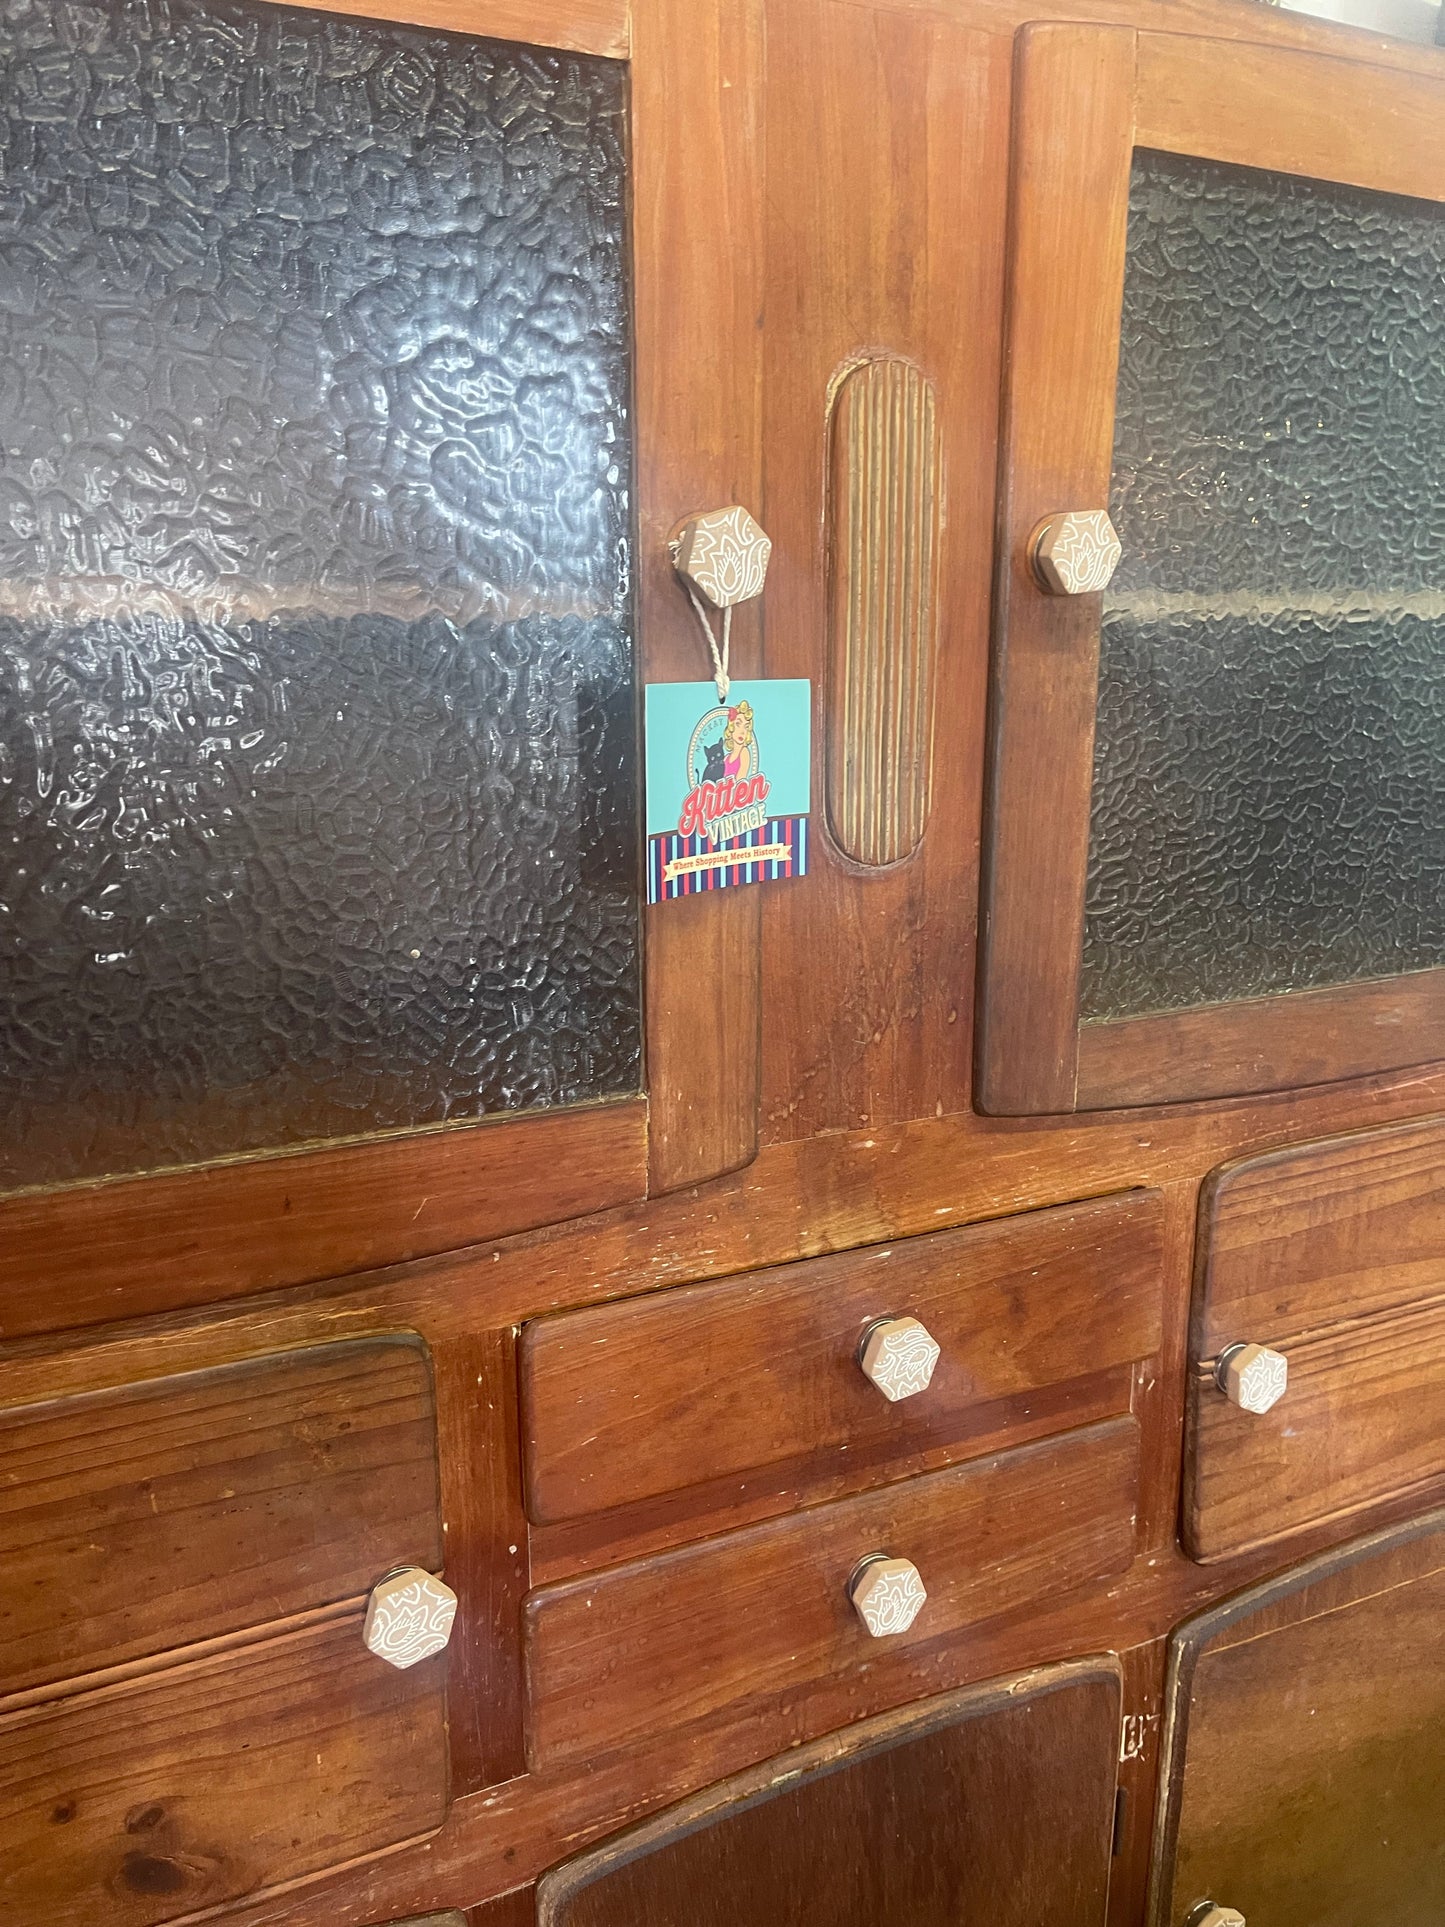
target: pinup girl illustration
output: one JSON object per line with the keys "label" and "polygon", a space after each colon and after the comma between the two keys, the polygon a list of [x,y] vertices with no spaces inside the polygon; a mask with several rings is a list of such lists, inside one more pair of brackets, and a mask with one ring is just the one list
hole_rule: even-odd
{"label": "pinup girl illustration", "polygon": [[730,708],[722,740],[724,752],[724,776],[739,779],[749,776],[756,764],[756,745],[752,706],[746,700]]}

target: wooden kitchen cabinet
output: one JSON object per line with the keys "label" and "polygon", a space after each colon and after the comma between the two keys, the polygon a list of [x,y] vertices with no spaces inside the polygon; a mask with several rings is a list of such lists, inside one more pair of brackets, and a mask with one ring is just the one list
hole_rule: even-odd
{"label": "wooden kitchen cabinet", "polygon": [[[1243,0],[1073,0],[1060,18],[1011,0],[229,0],[25,0],[0,51],[0,1927],[410,1927],[995,1920],[1027,1927],[1145,1927],[1213,1896],[1259,1921],[1372,1921],[1430,1915],[1442,1238],[1440,357],[1445,56]],[[734,611],[728,673],[810,683],[813,772],[807,876],[643,904],[640,688],[714,671],[668,543],[684,520],[736,505],[772,540],[763,592]],[[1286,1360],[1285,1396],[1266,1403],[1233,1347]]]}

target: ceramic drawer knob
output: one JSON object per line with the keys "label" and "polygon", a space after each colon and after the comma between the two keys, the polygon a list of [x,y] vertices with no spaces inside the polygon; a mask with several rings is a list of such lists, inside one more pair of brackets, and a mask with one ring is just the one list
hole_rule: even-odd
{"label": "ceramic drawer knob", "polygon": [[669,544],[675,568],[713,607],[724,609],[752,599],[762,593],[772,546],[771,540],[745,508],[736,505],[689,518],[676,530]]}
{"label": "ceramic drawer knob", "polygon": [[1218,1387],[1230,1401],[1251,1414],[1261,1415],[1268,1412],[1286,1393],[1288,1378],[1288,1365],[1285,1355],[1256,1344],[1238,1344],[1225,1349],[1217,1362],[1215,1376]]}
{"label": "ceramic drawer knob", "polygon": [[1246,1927],[1245,1917],[1235,1909],[1212,1902],[1205,1903],[1189,1917],[1188,1927]]}
{"label": "ceramic drawer knob", "polygon": [[363,1623],[363,1640],[369,1650],[395,1667],[403,1670],[443,1650],[449,1642],[458,1602],[456,1594],[443,1582],[421,1568],[409,1567],[387,1574],[372,1591]]}
{"label": "ceramic drawer knob", "polygon": [[866,1558],[855,1568],[848,1587],[851,1600],[865,1628],[873,1637],[888,1637],[906,1632],[912,1625],[928,1597],[918,1570],[909,1560],[879,1553]]}
{"label": "ceramic drawer knob", "polygon": [[1047,518],[1034,529],[1029,542],[1030,562],[1037,581],[1049,594],[1076,595],[1100,591],[1109,585],[1122,554],[1122,545],[1105,510],[1059,512]]}
{"label": "ceramic drawer knob", "polygon": [[940,1356],[940,1347],[918,1318],[910,1317],[876,1319],[864,1332],[857,1355],[863,1373],[891,1403],[914,1396],[927,1389]]}

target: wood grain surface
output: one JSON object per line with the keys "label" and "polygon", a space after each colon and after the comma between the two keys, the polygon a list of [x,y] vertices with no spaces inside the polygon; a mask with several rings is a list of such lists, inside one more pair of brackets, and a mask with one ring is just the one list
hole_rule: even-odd
{"label": "wood grain surface", "polygon": [[442,1560],[435,1419],[429,1365],[420,1342],[392,1339],[337,1344],[0,1412],[0,1693],[93,1671],[356,1596],[399,1563],[438,1569]]}
{"label": "wood grain surface", "polygon": [[1170,1103],[1324,1084],[1445,1058],[1445,970],[1426,970],[1386,979],[1085,1025],[1079,1029],[1076,1103],[1081,1110]]}
{"label": "wood grain surface", "polygon": [[[636,0],[632,10],[633,248],[640,264],[634,295],[639,616],[642,680],[703,682],[712,674],[709,653],[667,553],[667,537],[684,516],[737,503],[761,514],[763,245],[762,0],[690,0],[684,20],[670,0]],[[747,1164],[758,1145],[762,885],[678,898],[646,910],[646,1032],[650,1117],[649,1189],[663,1194]],[[771,582],[760,599],[739,607],[731,624],[731,674],[737,678],[761,673],[763,623],[772,601]]]}
{"label": "wood grain surface", "polygon": [[1307,1524],[1340,1520],[1387,1496],[1414,1493],[1422,1504],[1436,1499],[1445,1473],[1445,1298],[1429,1306],[1356,1322],[1288,1347],[1289,1385],[1282,1399],[1263,1416],[1244,1412],[1224,1398],[1205,1369],[1190,1380],[1183,1519],[1185,1546],[1196,1558],[1215,1559],[1289,1535]]}
{"label": "wood grain surface", "polygon": [[619,1927],[687,1921],[699,1927],[788,1921],[794,1927],[866,1927],[900,1920],[918,1927],[951,1927],[976,1915],[999,1927],[1104,1927],[1120,1698],[1118,1669],[1106,1662],[1085,1662],[979,1688],[875,1720],[718,1787],[547,1878],[538,1889],[538,1927]]}
{"label": "wood grain surface", "polygon": [[628,1101],[303,1152],[226,1162],[180,1171],[0,1199],[0,1335],[6,1336],[214,1302],[416,1258],[577,1216],[645,1195],[647,1110],[642,1101]]}
{"label": "wood grain surface", "polygon": [[1227,1342],[1280,1342],[1338,1322],[1434,1296],[1445,1286],[1445,1120],[1429,1119],[1394,1129],[1361,1132],[1230,1163],[1210,1178],[1201,1200],[1198,1290],[1195,1297],[1193,1347],[1196,1358],[1213,1358]]}
{"label": "wood grain surface", "polygon": [[[990,1408],[1008,1399],[1025,1419],[1032,1395],[1052,1384],[1146,1357],[1158,1349],[1161,1326],[1161,1223],[1158,1197],[1141,1193],[846,1254],[531,1323],[522,1334],[521,1367],[529,1514],[544,1523],[636,1502],[676,1488],[792,1462],[823,1461],[830,1471],[885,1474],[889,1465],[1008,1421]],[[926,1392],[892,1405],[865,1379],[856,1360],[860,1337],[873,1319],[907,1314],[920,1318],[943,1351]]]}
{"label": "wood grain surface", "polygon": [[359,1610],[325,1624],[10,1713],[0,1703],[0,1922],[5,1927],[145,1927],[436,1828],[446,1811],[443,1656],[402,1671],[379,1661],[362,1646]]}
{"label": "wood grain surface", "polygon": [[1445,1590],[1445,1520],[1439,1515],[1323,1557],[1243,1595],[1181,1630],[1173,1649],[1152,1927],[1174,1927],[1206,1896],[1225,1902],[1262,1926],[1309,1921],[1313,1927],[1433,1927],[1445,1905],[1445,1865],[1439,1851],[1439,1812],[1445,1793],[1445,1680],[1436,1658]]}
{"label": "wood grain surface", "polygon": [[1025,29],[1018,42],[1012,160],[1012,206],[996,578],[994,702],[987,864],[983,903],[977,1095],[983,1110],[1001,1115],[1075,1109],[1079,992],[1101,603],[1099,596],[1049,597],[1032,577],[1026,553],[1029,534],[1047,514],[1108,506],[1134,105],[1133,32],[1051,24]]}
{"label": "wood grain surface", "polygon": [[[854,1684],[859,1714],[918,1695],[926,1676],[914,1662],[934,1645],[958,1639],[976,1625],[1128,1566],[1134,1548],[1138,1475],[1138,1427],[1126,1417],[989,1460],[938,1472],[533,1594],[526,1606],[528,1757],[535,1769],[638,1742],[658,1728],[766,1707],[825,1677]],[[923,1577],[929,1600],[908,1632],[882,1641],[865,1633],[848,1599],[847,1582],[860,1559],[879,1550],[911,1559]]]}

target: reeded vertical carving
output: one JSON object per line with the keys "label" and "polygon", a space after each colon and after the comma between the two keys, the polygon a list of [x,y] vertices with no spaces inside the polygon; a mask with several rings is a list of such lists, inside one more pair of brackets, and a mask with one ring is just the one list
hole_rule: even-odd
{"label": "reeded vertical carving", "polygon": [[909,855],[922,839],[929,803],[934,668],[937,644],[937,576],[941,503],[941,463],[933,386],[918,370],[898,359],[878,359],[851,370],[835,392],[831,414],[830,479],[827,526],[830,574],[827,751],[827,801],[832,834],[843,851],[859,863],[882,867]]}

